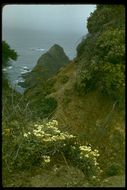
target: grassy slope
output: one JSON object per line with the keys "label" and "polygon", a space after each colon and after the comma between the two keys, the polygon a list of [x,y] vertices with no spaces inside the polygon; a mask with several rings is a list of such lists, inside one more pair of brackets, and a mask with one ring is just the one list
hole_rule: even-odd
{"label": "grassy slope", "polygon": [[[99,161],[101,166],[104,171],[104,177],[107,177],[106,171],[110,164],[111,163],[116,163],[120,165],[121,171],[117,175],[118,179],[114,178],[114,181],[111,177],[110,179],[115,187],[115,185],[119,186],[122,182],[123,176],[118,185],[116,181],[118,182],[120,178],[118,175],[124,175],[124,148],[125,138],[124,123],[125,125],[124,118],[124,113],[123,115],[124,110],[119,110],[117,106],[113,109],[114,102],[106,97],[102,96],[97,89],[89,92],[85,95],[81,95],[76,91],[75,87],[75,83],[77,79],[77,69],[78,65],[83,64],[80,62],[85,60],[80,60],[80,56],[76,63],[74,61],[70,63],[65,67],[64,67],[53,77],[51,79],[53,82],[52,88],[48,92],[46,96],[49,97],[53,97],[57,100],[58,104],[57,108],[53,116],[53,118],[57,119],[60,125],[60,127],[74,134],[78,135],[81,142],[88,143],[92,144],[93,147],[99,149],[100,153]],[[37,99],[42,98],[44,91],[41,82],[32,89],[30,89],[26,92],[25,96],[31,100],[36,102]],[[58,180],[54,177],[59,177],[56,175],[52,177],[51,175],[47,176],[49,180],[46,185],[51,184],[51,186]],[[32,172],[30,177],[27,173],[23,175],[30,180],[34,176],[34,172]],[[68,80],[65,82],[61,81],[61,77],[68,76]],[[62,170],[60,174],[62,177],[66,175]],[[42,169],[39,173],[42,177]],[[18,176],[12,176],[13,179],[17,177],[18,180]],[[24,178],[20,181],[23,183]],[[40,182],[35,181],[39,185]],[[104,123],[107,121],[106,126]],[[59,161],[57,159],[56,163]],[[21,178],[22,175],[19,174]],[[30,181],[28,184],[32,183]],[[54,178],[54,180],[51,179]]]}
{"label": "grassy slope", "polygon": [[[74,86],[76,79],[76,63],[72,62],[57,74],[54,78],[56,81],[53,88],[55,90],[47,97],[54,97],[57,99],[58,105],[57,109],[53,117],[58,120],[61,126],[66,126],[66,130],[79,136],[80,140],[83,142],[92,144],[93,147],[98,147],[101,153],[100,161],[103,168],[107,168],[106,167],[110,161],[115,162],[122,163],[124,168],[124,158],[123,160],[124,152],[124,137],[124,118],[123,111],[121,111],[116,107],[111,115],[111,112],[114,102],[99,94],[98,91],[93,91],[83,96],[79,95],[76,91]],[[62,75],[68,75],[69,79],[66,84],[61,84],[60,79]],[[108,121],[106,126],[103,126],[106,118]],[[109,121],[107,117],[110,115],[111,117]],[[100,121],[100,126],[96,124]],[[115,154],[118,154],[116,160]]]}
{"label": "grassy slope", "polygon": [[[100,164],[105,172],[110,162],[115,162],[119,164],[124,168],[124,121],[123,112],[119,111],[117,107],[115,107],[113,114],[106,128],[104,129],[102,125],[98,126],[97,121],[103,122],[110,112],[112,108],[114,102],[113,102],[105,97],[103,97],[96,91],[92,91],[85,95],[80,96],[75,89],[76,73],[77,64],[73,61],[65,67],[64,67],[53,77],[50,80],[54,81],[52,88],[47,96],[48,97],[53,97],[57,100],[58,104],[57,108],[53,117],[58,120],[61,128],[79,136],[79,141],[92,144],[92,146],[98,148],[100,152]],[[4,178],[4,185],[7,186],[44,186],[75,186],[79,183],[79,186],[90,186],[87,182],[83,183],[79,180],[76,185],[74,183],[75,179],[72,178],[71,184],[68,184],[70,180],[71,176],[71,169],[68,170],[66,165],[66,172],[58,169],[58,172],[54,173],[46,174],[47,170],[43,173],[42,169],[37,168],[33,171],[26,173],[28,172],[18,172],[18,174],[6,175],[6,181]],[[109,182],[104,182],[104,186],[115,186],[116,182],[113,177],[111,184],[109,177]],[[26,93],[27,97],[32,97],[36,99],[39,96],[34,96],[32,89]],[[40,83],[39,86],[35,88],[36,93],[42,91]],[[68,76],[68,79],[65,83],[60,80],[65,76]],[[123,177],[120,176],[119,179],[122,179],[117,186],[123,184]],[[64,179],[64,175],[68,175],[68,179]],[[123,175],[123,170],[122,172],[118,175]],[[43,180],[46,176],[47,181]],[[50,169],[52,171],[53,166],[51,166]],[[76,173],[76,179],[79,174]],[[105,173],[103,178],[107,177]],[[58,160],[57,161],[54,165],[57,164]],[[62,165],[64,162],[62,160]]]}
{"label": "grassy slope", "polygon": [[[97,121],[101,121],[101,124],[106,119],[112,108],[114,102],[106,98],[101,96],[98,91],[92,91],[87,94],[82,96],[75,90],[76,72],[77,64],[73,61],[65,67],[64,67],[53,77],[50,80],[54,81],[51,92],[46,97],[53,97],[57,100],[58,104],[57,108],[53,117],[58,120],[61,128],[79,136],[79,141],[86,143],[90,143],[94,148],[98,148],[100,152],[100,158],[99,162],[104,171],[105,172],[109,164],[114,162],[119,164],[120,166],[124,168],[124,121],[123,112],[119,111],[116,106],[109,122],[105,128],[101,125],[97,125]],[[49,169],[47,168],[43,173],[43,169],[35,168],[34,171],[28,172],[23,172],[15,174],[11,177],[11,181],[5,181],[6,185],[11,184],[14,186],[18,185],[23,186],[30,186],[28,187],[40,186],[40,187],[44,186],[48,187],[49,186],[85,186],[92,186],[84,179],[82,182],[82,174],[79,172],[78,174],[76,168],[71,169],[71,165],[67,166],[68,165],[64,166],[66,171],[58,169],[56,173],[53,171],[53,167],[58,163],[58,158]],[[124,186],[124,169],[120,173],[115,176],[108,178],[106,172],[103,177],[109,180],[102,182],[101,186]],[[69,79],[65,83],[61,82],[61,78],[64,76],[68,76]],[[26,93],[27,97],[33,95],[31,90]],[[40,84],[36,89],[36,93],[41,91]],[[59,162],[61,168],[64,163],[64,159]],[[81,178],[76,181],[75,180],[79,175]],[[34,96],[35,100],[38,96]],[[63,177],[67,175],[67,178]],[[117,183],[115,182],[117,177]],[[49,170],[51,171],[49,175]]]}

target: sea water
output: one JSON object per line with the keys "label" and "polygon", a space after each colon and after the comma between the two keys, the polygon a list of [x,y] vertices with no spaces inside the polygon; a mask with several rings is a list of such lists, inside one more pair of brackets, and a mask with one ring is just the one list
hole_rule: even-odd
{"label": "sea water", "polygon": [[22,74],[31,71],[33,67],[37,64],[37,60],[38,60],[40,56],[50,49],[50,47],[54,45],[54,44],[58,44],[62,47],[63,47],[64,51],[68,57],[72,60],[76,55],[76,48],[77,44],[81,41],[82,37],[85,34],[79,34],[74,32],[68,33],[70,32],[62,33],[49,31],[35,30],[29,30],[13,28],[7,28],[2,30],[2,40],[4,40],[8,43],[10,47],[16,51],[18,55],[17,61],[12,61],[11,59],[9,67],[5,68],[3,72],[7,73],[8,78],[11,86],[17,91],[23,94],[24,90],[24,89],[18,85],[18,81],[22,82],[23,81]]}

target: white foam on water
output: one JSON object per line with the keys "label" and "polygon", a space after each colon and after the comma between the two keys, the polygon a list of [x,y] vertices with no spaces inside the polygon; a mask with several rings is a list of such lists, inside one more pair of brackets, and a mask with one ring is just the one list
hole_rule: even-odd
{"label": "white foam on water", "polygon": [[29,48],[30,50],[35,51],[45,51],[45,49],[43,48]]}
{"label": "white foam on water", "polygon": [[7,69],[5,68],[3,68],[2,71],[7,71]]}
{"label": "white foam on water", "polygon": [[22,67],[25,69],[30,69],[26,66]]}
{"label": "white foam on water", "polygon": [[23,70],[22,72],[21,70],[21,74],[23,74],[31,71],[26,70]]}
{"label": "white foam on water", "polygon": [[12,66],[9,66],[8,69],[12,69]]}

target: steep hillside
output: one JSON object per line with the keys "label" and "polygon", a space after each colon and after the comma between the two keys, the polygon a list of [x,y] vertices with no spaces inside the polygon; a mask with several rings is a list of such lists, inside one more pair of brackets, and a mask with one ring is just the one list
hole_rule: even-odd
{"label": "steep hillside", "polygon": [[[101,155],[100,161],[103,167],[108,167],[109,163],[112,162],[121,163],[124,169],[124,138],[125,140],[124,133],[124,116],[123,111],[119,111],[118,106],[114,102],[110,100],[106,97],[102,97],[97,90],[92,91],[85,95],[81,95],[75,90],[76,74],[75,69],[77,64],[71,63],[64,69],[55,76],[54,79],[57,78],[57,80],[53,87],[54,91],[46,97],[54,97],[57,101],[58,105],[55,113],[53,117],[59,121],[61,128],[79,136],[80,141],[85,143],[92,144],[93,147],[99,148]],[[68,80],[65,84],[61,84],[60,79],[64,76],[68,76]],[[116,161],[116,156],[118,153],[117,159]]]}
{"label": "steep hillside", "polygon": [[[124,143],[125,139],[124,118],[124,60],[125,50],[124,43],[125,45],[124,37],[125,33],[124,28],[125,27],[124,10],[124,6],[116,6],[108,5],[110,6],[98,5],[96,11],[92,14],[88,20],[88,26],[89,34],[86,39],[79,44],[77,48],[77,57],[65,67],[60,70],[56,75],[51,78],[52,84],[49,92],[45,94],[45,98],[54,98],[57,102],[56,110],[52,116],[59,121],[61,127],[79,136],[81,141],[92,144],[93,147],[99,148],[101,153],[100,162],[105,171],[104,175],[108,175],[108,171],[110,167],[119,172],[124,171],[125,164],[124,161]],[[36,99],[38,98],[33,96],[34,90],[27,90],[26,97]],[[42,93],[43,91],[40,87],[36,89],[36,93]]]}
{"label": "steep hillside", "polygon": [[[16,155],[12,161],[12,166],[23,171],[17,177],[18,181],[22,175],[21,185],[34,186],[63,186],[73,187],[78,186],[89,187],[93,186],[110,187],[121,187],[125,186],[125,37],[125,8],[121,5],[97,5],[97,9],[89,16],[87,24],[89,33],[86,38],[78,45],[76,58],[68,63],[68,59],[64,56],[59,57],[58,62],[58,68],[54,70],[54,55],[58,58],[57,47],[62,54],[63,50],[58,46],[53,47],[44,55],[40,58],[37,65],[30,74],[29,80],[26,77],[26,84],[28,87],[23,95],[23,99],[26,103],[25,113],[25,117],[29,116],[27,110],[31,110],[30,120],[26,123],[21,122],[22,130],[22,137],[17,131],[14,141],[14,151],[12,151],[12,156],[16,151]],[[43,69],[42,65],[44,60],[48,61],[49,67],[53,72],[43,78]],[[23,173],[26,168],[30,169],[31,174]],[[64,58],[68,64],[63,64],[62,61]],[[45,172],[51,170],[50,176]],[[13,123],[18,123],[18,117]],[[49,164],[45,170],[45,163]],[[8,176],[8,184],[11,183]],[[70,179],[72,179],[70,185],[69,183]],[[67,174],[68,178],[64,178]],[[82,178],[78,178],[79,174]],[[34,169],[36,167],[36,173]],[[56,165],[57,167],[53,169]],[[75,181],[77,177],[77,182]]]}

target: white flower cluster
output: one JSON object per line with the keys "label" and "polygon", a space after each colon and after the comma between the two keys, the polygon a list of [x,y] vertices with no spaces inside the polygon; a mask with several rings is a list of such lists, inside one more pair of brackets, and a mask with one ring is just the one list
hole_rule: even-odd
{"label": "white flower cluster", "polygon": [[80,151],[81,153],[79,154],[84,155],[88,154],[90,158],[91,156],[98,157],[99,155],[98,150],[95,149],[93,152],[90,146],[79,146]]}
{"label": "white flower cluster", "polygon": [[[42,140],[46,142],[46,141],[49,142],[62,140],[74,138],[75,136],[74,137],[71,133],[71,135],[66,132],[62,132],[58,129],[57,125],[58,127],[58,122],[57,120],[53,120],[45,124],[39,125],[41,124],[37,124],[33,125],[37,128],[33,130],[33,134],[38,137],[41,137]],[[29,137],[27,136],[31,134],[29,131],[28,133],[24,133],[24,137]]]}
{"label": "white flower cluster", "polygon": [[[91,145],[87,146],[82,145],[78,142],[76,140],[74,135],[70,134],[67,132],[61,132],[58,128],[58,122],[55,120],[49,121],[51,122],[40,124],[35,124],[34,127],[33,131],[25,133],[24,132],[24,137],[27,138],[32,137],[32,139],[35,137],[44,144],[46,144],[47,149],[49,147],[51,148],[49,149],[54,149],[53,151],[57,149],[58,150],[61,146],[65,147],[67,144],[66,145],[66,140],[73,139],[76,141],[74,143],[72,140],[73,144],[69,141],[69,143],[74,153],[75,151],[78,155],[79,154],[80,161],[82,162],[83,160],[87,162],[88,160],[91,161],[97,170],[100,171],[100,169],[99,165],[97,161],[97,157],[99,156],[98,150],[93,150],[91,149]],[[44,155],[46,156],[42,156],[43,160],[43,164],[49,163],[50,161],[50,156]],[[88,166],[88,169],[91,170],[91,168],[92,167]],[[59,145],[55,147],[54,145]],[[58,143],[61,142],[60,144]],[[52,145],[54,146],[49,146]],[[94,175],[93,178],[94,180]]]}
{"label": "white flower cluster", "polygon": [[82,151],[91,152],[91,147],[89,146],[79,146],[80,150]]}
{"label": "white flower cluster", "polygon": [[97,162],[97,158],[99,155],[98,150],[94,149],[96,150],[92,150],[90,146],[79,146],[80,152],[80,159],[88,158],[93,160],[95,166],[97,166],[100,171],[99,165],[98,167],[99,163]]}
{"label": "white flower cluster", "polygon": [[50,156],[47,156],[46,155],[42,156],[42,157],[45,163],[49,163],[50,161]]}

